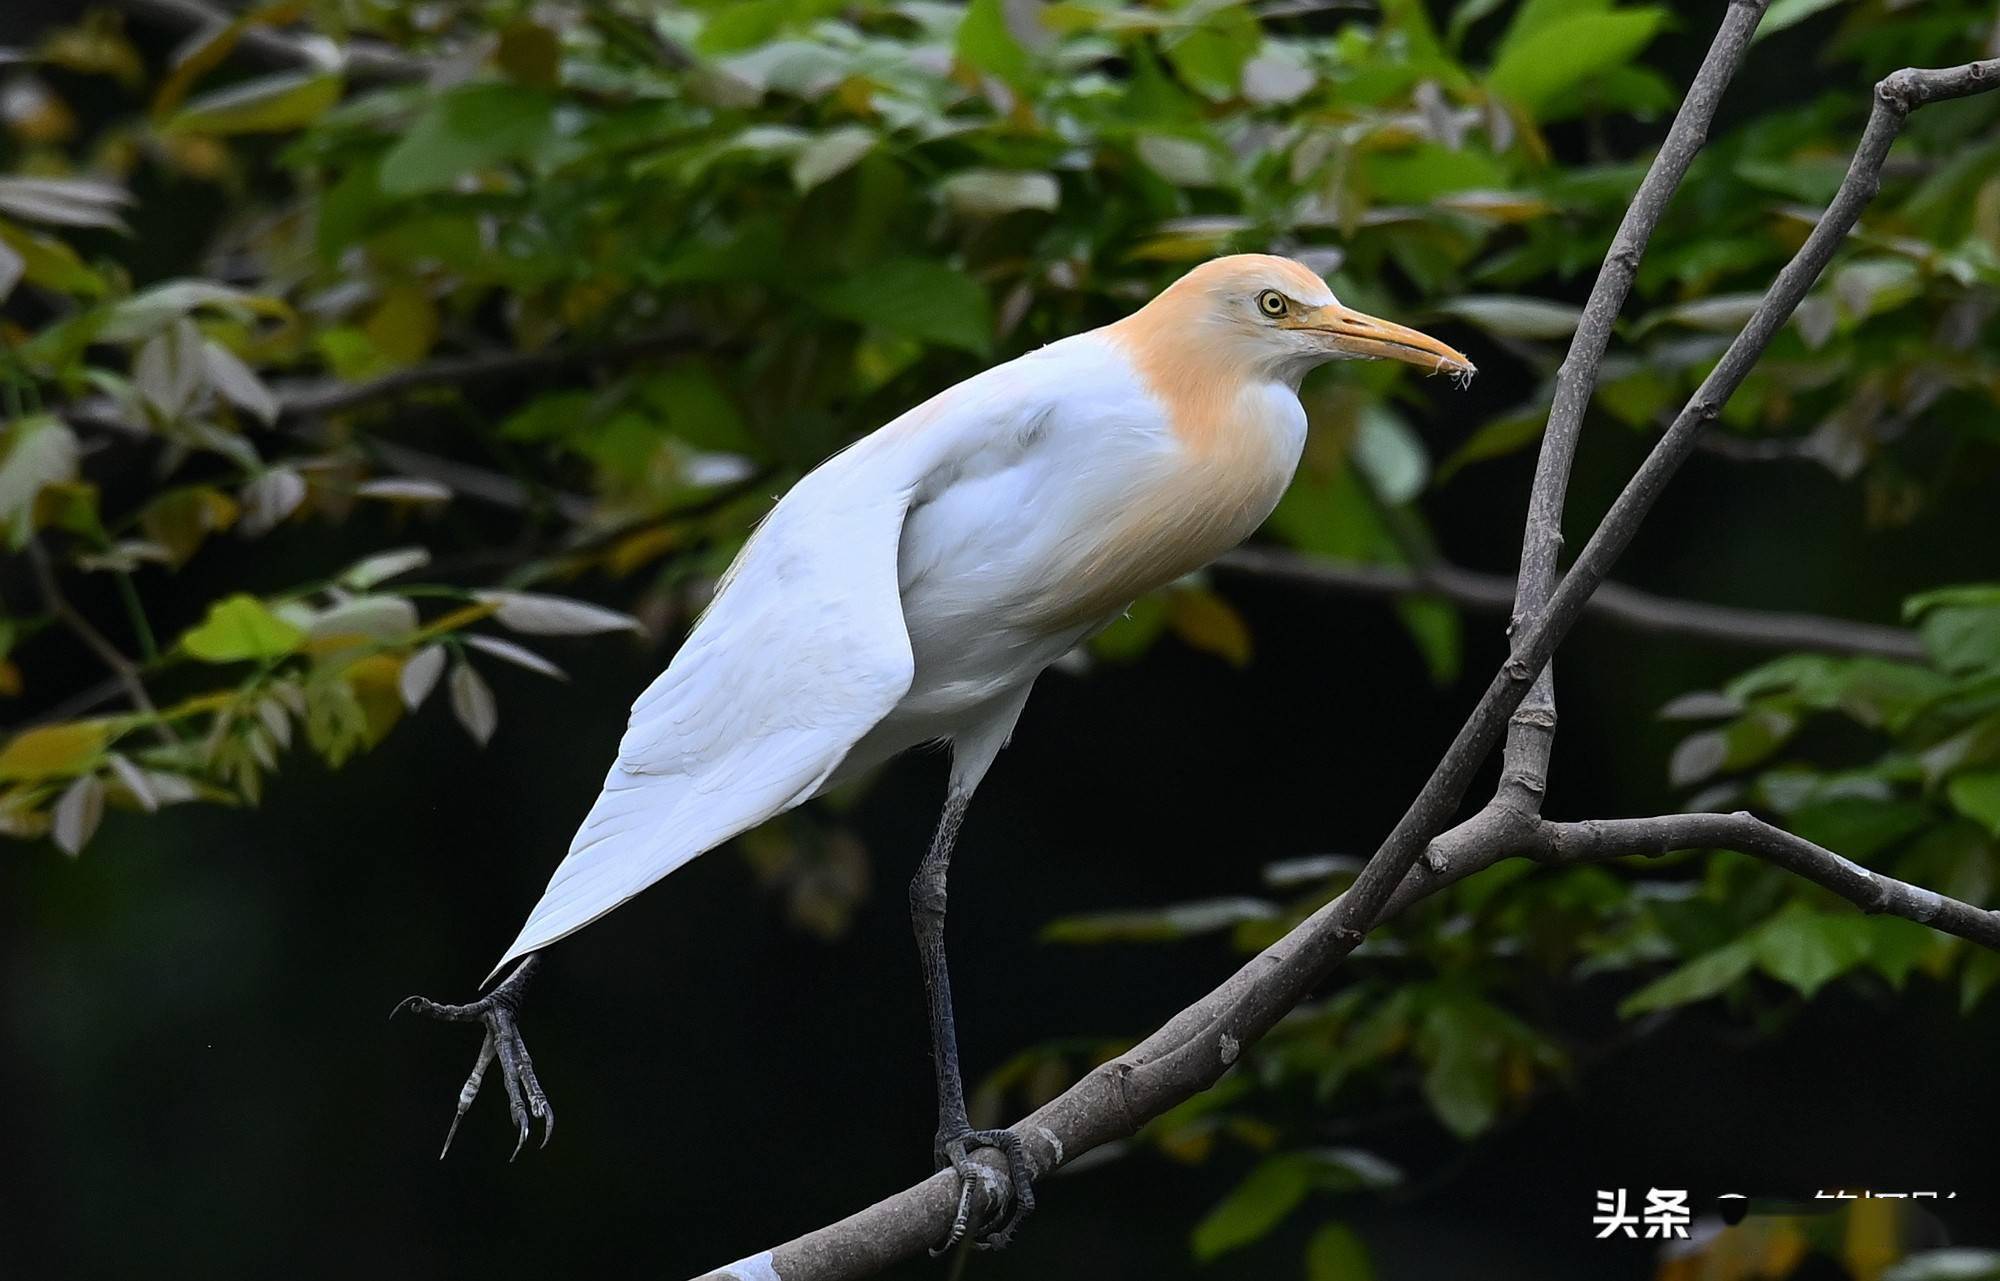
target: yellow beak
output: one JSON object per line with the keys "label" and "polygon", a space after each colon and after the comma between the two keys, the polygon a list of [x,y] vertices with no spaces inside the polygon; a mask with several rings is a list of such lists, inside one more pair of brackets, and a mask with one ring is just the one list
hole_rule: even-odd
{"label": "yellow beak", "polygon": [[1435,338],[1414,329],[1366,315],[1335,302],[1302,314],[1291,326],[1318,334],[1330,350],[1349,357],[1396,360],[1435,372],[1471,376],[1477,369],[1464,354]]}

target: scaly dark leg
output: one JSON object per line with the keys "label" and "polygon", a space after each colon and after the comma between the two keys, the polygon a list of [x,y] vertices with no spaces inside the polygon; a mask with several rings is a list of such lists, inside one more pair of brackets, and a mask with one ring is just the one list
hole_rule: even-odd
{"label": "scaly dark leg", "polygon": [[552,1107],[538,1079],[518,1026],[518,1011],[526,984],[540,964],[540,954],[530,953],[488,996],[464,1005],[445,1005],[417,995],[407,998],[392,1011],[391,1017],[406,1009],[438,1020],[482,1023],[486,1033],[477,1060],[460,1093],[455,1114],[439,1157],[445,1158],[459,1125],[480,1090],[488,1067],[498,1058],[518,1141],[511,1160],[518,1155],[530,1132],[530,1117],[543,1121],[543,1147],[553,1131],[554,1116]]}
{"label": "scaly dark leg", "polygon": [[978,1248],[1004,1248],[1023,1219],[1034,1210],[1033,1174],[1018,1136],[1008,1130],[974,1130],[970,1124],[956,1048],[955,1026],[944,942],[947,879],[950,857],[970,798],[957,791],[948,796],[934,839],[910,886],[911,913],[927,989],[940,1121],[933,1147],[937,1169],[950,1165],[959,1174],[961,1189],[957,1213],[947,1239],[931,1252],[938,1255],[954,1247],[967,1234],[973,1173],[968,1159],[978,1147],[995,1147],[1005,1155],[1009,1172],[1011,1211],[997,1230],[983,1231],[974,1239]]}

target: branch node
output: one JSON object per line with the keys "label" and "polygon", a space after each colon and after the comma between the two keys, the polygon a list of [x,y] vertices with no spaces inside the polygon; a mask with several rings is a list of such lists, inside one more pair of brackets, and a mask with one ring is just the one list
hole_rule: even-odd
{"label": "branch node", "polygon": [[1452,857],[1442,846],[1442,838],[1432,840],[1426,845],[1422,858],[1423,865],[1432,875],[1443,876],[1451,871]]}
{"label": "branch node", "polygon": [[1538,773],[1522,770],[1509,773],[1503,777],[1499,791],[1504,793],[1511,788],[1518,789],[1538,798],[1546,795],[1547,785],[1545,777]]}

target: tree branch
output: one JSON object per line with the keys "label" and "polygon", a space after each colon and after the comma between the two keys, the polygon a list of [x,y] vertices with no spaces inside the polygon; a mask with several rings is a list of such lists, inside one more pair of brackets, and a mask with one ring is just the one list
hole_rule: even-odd
{"label": "tree branch", "polygon": [[[1620,224],[1582,313],[1566,357],[1560,367],[1530,495],[1511,627],[1520,628],[1543,611],[1556,586],[1567,485],[1586,412],[1614,325],[1632,286],[1646,245],[1696,155],[1702,148],[1723,92],[1738,70],[1769,0],[1733,0],[1685,99]],[[1495,802],[1539,813],[1557,721],[1552,665],[1545,665],[1510,723]]]}
{"label": "tree branch", "polygon": [[[1926,656],[1919,636],[1909,629],[1806,614],[1724,606],[1660,596],[1608,580],[1587,600],[1585,615],[1647,634],[1688,638],[1758,649],[1796,650],[1920,661]],[[1280,547],[1242,547],[1215,562],[1225,572],[1317,589],[1361,595],[1431,595],[1482,612],[1510,612],[1516,599],[1516,585],[1503,577],[1441,563],[1413,570],[1316,559]]]}
{"label": "tree branch", "polygon": [[[382,83],[423,79],[432,67],[428,61],[378,41],[353,41],[341,46],[327,46],[337,53],[340,67],[349,80]],[[200,0],[121,0],[121,7],[141,20],[189,33],[225,27],[240,15]],[[323,53],[311,43],[272,28],[248,24],[237,39],[236,48],[270,67],[318,67],[326,64]]]}
{"label": "tree branch", "polygon": [[686,331],[674,330],[644,335],[599,346],[533,352],[503,351],[440,358],[356,383],[338,380],[302,380],[283,383],[273,389],[281,419],[313,418],[344,412],[436,387],[463,387],[501,380],[538,378],[621,362],[645,356],[692,349],[698,340]]}
{"label": "tree branch", "polygon": [[1507,828],[1489,827],[1476,836],[1438,840],[1392,900],[1391,912],[1508,858],[1522,857],[1558,867],[1638,856],[1655,857],[1680,850],[1727,849],[1760,859],[1829,890],[1866,913],[1898,916],[2000,952],[2000,912],[1981,908],[1861,866],[1836,853],[1741,810],[1734,813],[1693,813],[1643,818],[1558,822],[1536,819]]}
{"label": "tree branch", "polygon": [[[47,552],[38,540],[30,539],[26,547],[27,557],[46,607],[54,618],[65,626],[104,666],[135,709],[157,720],[158,710],[143,683],[138,666],[114,645],[74,607],[62,590]],[[155,730],[167,743],[172,741],[162,724],[156,723]]]}
{"label": "tree branch", "polygon": [[[1038,1172],[1047,1173],[1092,1147],[1133,1133],[1147,1121],[1219,1080],[1243,1051],[1301,999],[1378,923],[1416,864],[1461,802],[1473,772],[1496,744],[1509,718],[1686,456],[1825,267],[1879,186],[1882,163],[1912,109],[1930,102],[1980,92],[2000,81],[2000,60],[1941,70],[1900,70],[1878,84],[1868,125],[1836,196],[1793,259],[1784,268],[1751,319],[1633,477],[1538,615],[1517,630],[1514,649],[1402,819],[1346,891],[1130,1051],[1100,1066],[1014,1128]],[[827,1281],[864,1276],[939,1239],[951,1221],[957,1176],[947,1170],[838,1223],[710,1274],[748,1281]],[[1745,830],[1769,856],[1823,869],[1790,843]],[[1932,915],[1983,932],[1984,927],[1944,909]],[[1510,821],[1504,811],[1489,807],[1484,819],[1495,826]],[[999,1162],[984,1150],[976,1157],[986,1165],[999,1178]],[[1624,833],[1616,828],[1595,838],[1608,844]],[[1847,863],[1838,878],[1863,871]]]}

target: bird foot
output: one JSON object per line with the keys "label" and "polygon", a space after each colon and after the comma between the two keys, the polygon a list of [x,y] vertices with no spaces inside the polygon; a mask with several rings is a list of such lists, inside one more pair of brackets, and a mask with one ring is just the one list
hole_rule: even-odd
{"label": "bird foot", "polygon": [[481,999],[462,1005],[442,1004],[420,996],[407,997],[392,1010],[391,1017],[405,1010],[443,1021],[481,1023],[486,1030],[478,1058],[459,1095],[456,1110],[438,1159],[445,1158],[461,1121],[481,1089],[487,1070],[497,1057],[518,1139],[511,1160],[518,1156],[529,1135],[531,1118],[542,1121],[542,1147],[547,1143],[554,1126],[554,1111],[539,1081],[518,1026],[517,1015],[525,985],[541,958],[531,954],[493,991]]}
{"label": "bird foot", "polygon": [[[950,1135],[940,1132],[933,1149],[938,1170],[951,1166],[959,1175],[960,1191],[955,1217],[946,1239],[929,1250],[933,1257],[949,1252],[970,1234],[975,1248],[997,1250],[1007,1248],[1020,1224],[1036,1207],[1033,1184],[1034,1174],[1020,1137],[1008,1129],[977,1130],[965,1129]],[[991,1178],[991,1169],[970,1159],[971,1153],[981,1147],[997,1149],[1006,1159],[1007,1175],[990,1217],[975,1231],[971,1231],[970,1214],[974,1181]]]}

